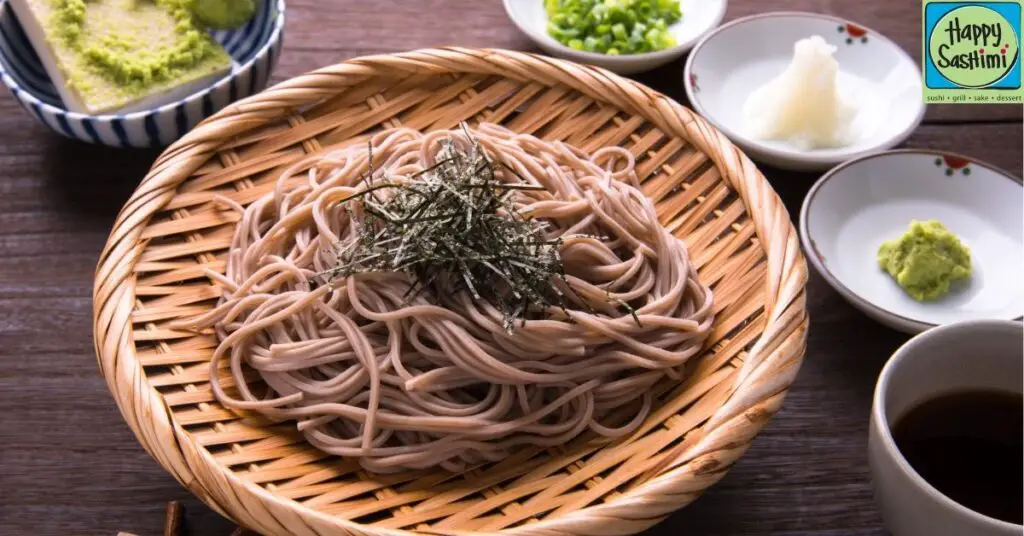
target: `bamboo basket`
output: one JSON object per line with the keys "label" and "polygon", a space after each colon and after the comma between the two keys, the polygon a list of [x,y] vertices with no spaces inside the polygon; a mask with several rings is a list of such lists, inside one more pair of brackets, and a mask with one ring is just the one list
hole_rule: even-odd
{"label": "bamboo basket", "polygon": [[[724,475],[779,406],[798,369],[804,352],[808,318],[805,306],[806,267],[791,220],[779,198],[750,160],[701,118],[660,93],[602,70],[520,52],[445,48],[355,59],[301,76],[225,108],[165,151],[119,214],[96,270],[94,293],[95,343],[100,369],[126,421],[149,453],[175,478],[214,509],[253,530],[272,535],[413,534],[625,535],[640,532],[692,501]],[[296,159],[365,138],[376,129],[403,125],[423,130],[455,127],[462,120],[494,122],[547,139],[560,139],[589,151],[616,143],[634,152],[645,193],[654,199],[663,222],[687,243],[702,280],[714,288],[716,321],[707,345],[682,383],[658,385],[656,408],[636,433],[603,447],[583,439],[553,449],[524,449],[503,461],[456,474],[438,470],[376,476],[339,457],[327,455],[307,445],[289,423],[276,424],[219,406],[210,390],[208,366],[216,338],[171,330],[168,322],[209,310],[219,294],[201,268],[221,269],[237,215],[213,207],[214,193],[248,204],[271,188],[278,172]]]}

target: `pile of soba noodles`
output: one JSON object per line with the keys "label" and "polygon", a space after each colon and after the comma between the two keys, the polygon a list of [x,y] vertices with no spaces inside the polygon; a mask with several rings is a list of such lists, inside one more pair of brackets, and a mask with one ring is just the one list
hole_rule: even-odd
{"label": "pile of soba noodles", "polygon": [[[293,420],[310,444],[326,452],[355,459],[369,471],[386,472],[439,466],[451,470],[502,459],[521,446],[558,446],[588,431],[597,437],[616,438],[635,431],[652,409],[652,386],[664,378],[680,379],[686,362],[699,352],[712,324],[711,291],[700,283],[684,244],[659,224],[653,203],[640,192],[631,153],[615,146],[588,154],[560,142],[548,142],[485,123],[475,128],[423,133],[405,128],[380,131],[370,141],[300,161],[281,174],[276,189],[244,208],[225,198],[220,203],[241,213],[223,274],[208,273],[223,289],[223,298],[212,311],[185,323],[193,329],[215,329],[220,341],[211,364],[213,391],[224,406],[255,411],[280,422]],[[460,274],[444,274],[417,288],[416,274],[407,270],[374,268],[338,270],[347,252],[367,240],[369,194],[379,200],[393,194],[382,186],[403,184],[411,187],[427,179],[456,152],[483,154],[495,182],[507,184],[495,213],[531,223],[538,243],[553,245],[560,269],[528,282],[550,287],[549,300],[535,300],[513,313],[494,299],[515,292],[499,272],[485,285],[459,285]],[[229,359],[232,389],[220,371]],[[474,230],[451,228],[451,241]],[[388,239],[399,245],[417,237],[393,236]]]}

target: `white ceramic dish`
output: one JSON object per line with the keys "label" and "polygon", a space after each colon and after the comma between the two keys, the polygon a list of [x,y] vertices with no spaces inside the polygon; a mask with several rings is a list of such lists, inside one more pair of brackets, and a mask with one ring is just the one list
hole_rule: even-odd
{"label": "white ceramic dish", "polygon": [[621,74],[630,74],[649,70],[673,61],[691,49],[700,38],[712,30],[723,20],[728,0],[680,0],[682,19],[668,28],[678,43],[674,47],[651,53],[614,56],[575,50],[558,42],[547,33],[547,16],[543,0],[504,0],[504,7],[512,22],[541,48],[551,55],[603,68]]}
{"label": "white ceramic dish", "polygon": [[[722,131],[754,159],[781,168],[797,170],[823,170],[850,159],[893,147],[905,139],[920,123],[925,111],[919,66],[907,53],[887,38],[865,27],[826,15],[784,12],[763,14],[735,20],[714,30],[694,48],[685,65],[684,88],[692,107]],[[855,120],[856,140],[845,148],[802,150],[782,141],[762,141],[746,135],[742,108],[750,93],[782,72],[792,59],[794,43],[813,35],[819,35],[836,48],[835,56],[840,70],[838,81],[841,94],[862,104],[861,112]]]}
{"label": "white ceramic dish", "polygon": [[[812,264],[839,293],[868,315],[886,325],[908,333],[916,333],[935,326],[964,320],[987,319],[1017,320],[1024,312],[1024,229],[1024,189],[1020,180],[992,166],[960,156],[924,150],[898,150],[866,156],[839,166],[825,174],[810,190],[803,203],[799,225],[802,244]],[[920,303],[909,297],[877,263],[876,252],[881,243],[904,233],[911,220],[938,219],[971,249],[973,277],[955,284],[951,292],[937,301]]]}
{"label": "white ceramic dish", "polygon": [[913,408],[932,398],[956,391],[995,391],[1021,393],[1023,327],[1017,322],[986,320],[950,324],[926,332],[911,339],[890,358],[880,374],[874,394],[869,437],[869,461],[875,495],[886,525],[894,536],[1020,536],[1023,526],[995,519],[969,509],[947,497],[916,472],[899,450],[890,429]]}

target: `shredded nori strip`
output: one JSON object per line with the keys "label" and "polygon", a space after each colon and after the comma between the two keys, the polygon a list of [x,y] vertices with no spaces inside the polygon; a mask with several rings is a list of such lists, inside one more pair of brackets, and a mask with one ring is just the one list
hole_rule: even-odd
{"label": "shredded nori strip", "polygon": [[[443,140],[436,164],[416,174],[415,181],[394,181],[385,176],[374,179],[372,166],[364,180],[365,189],[342,202],[347,204],[359,203],[363,213],[361,221],[353,218],[353,225],[358,225],[356,239],[338,250],[337,266],[326,272],[332,280],[364,272],[405,272],[412,282],[405,298],[410,301],[430,286],[435,293],[469,292],[476,300],[486,300],[502,313],[505,330],[512,331],[517,320],[525,323],[530,312],[553,306],[564,308],[566,299],[554,281],[559,278],[569,288],[560,254],[562,238],[547,238],[547,223],[525,217],[518,211],[512,199],[516,191],[544,189],[523,181],[510,169],[502,167],[504,180],[500,180],[497,167],[477,142],[467,151],[450,140]],[[354,206],[348,205],[349,214],[354,216]]]}

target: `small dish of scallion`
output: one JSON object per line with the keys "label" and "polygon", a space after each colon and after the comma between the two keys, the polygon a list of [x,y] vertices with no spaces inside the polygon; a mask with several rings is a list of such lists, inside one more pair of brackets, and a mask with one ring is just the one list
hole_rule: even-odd
{"label": "small dish of scallion", "polygon": [[725,13],[727,0],[504,0],[505,9],[512,21],[545,51],[552,55],[604,68],[620,74],[629,74],[649,70],[677,59],[696,44],[700,38],[719,25]]}

